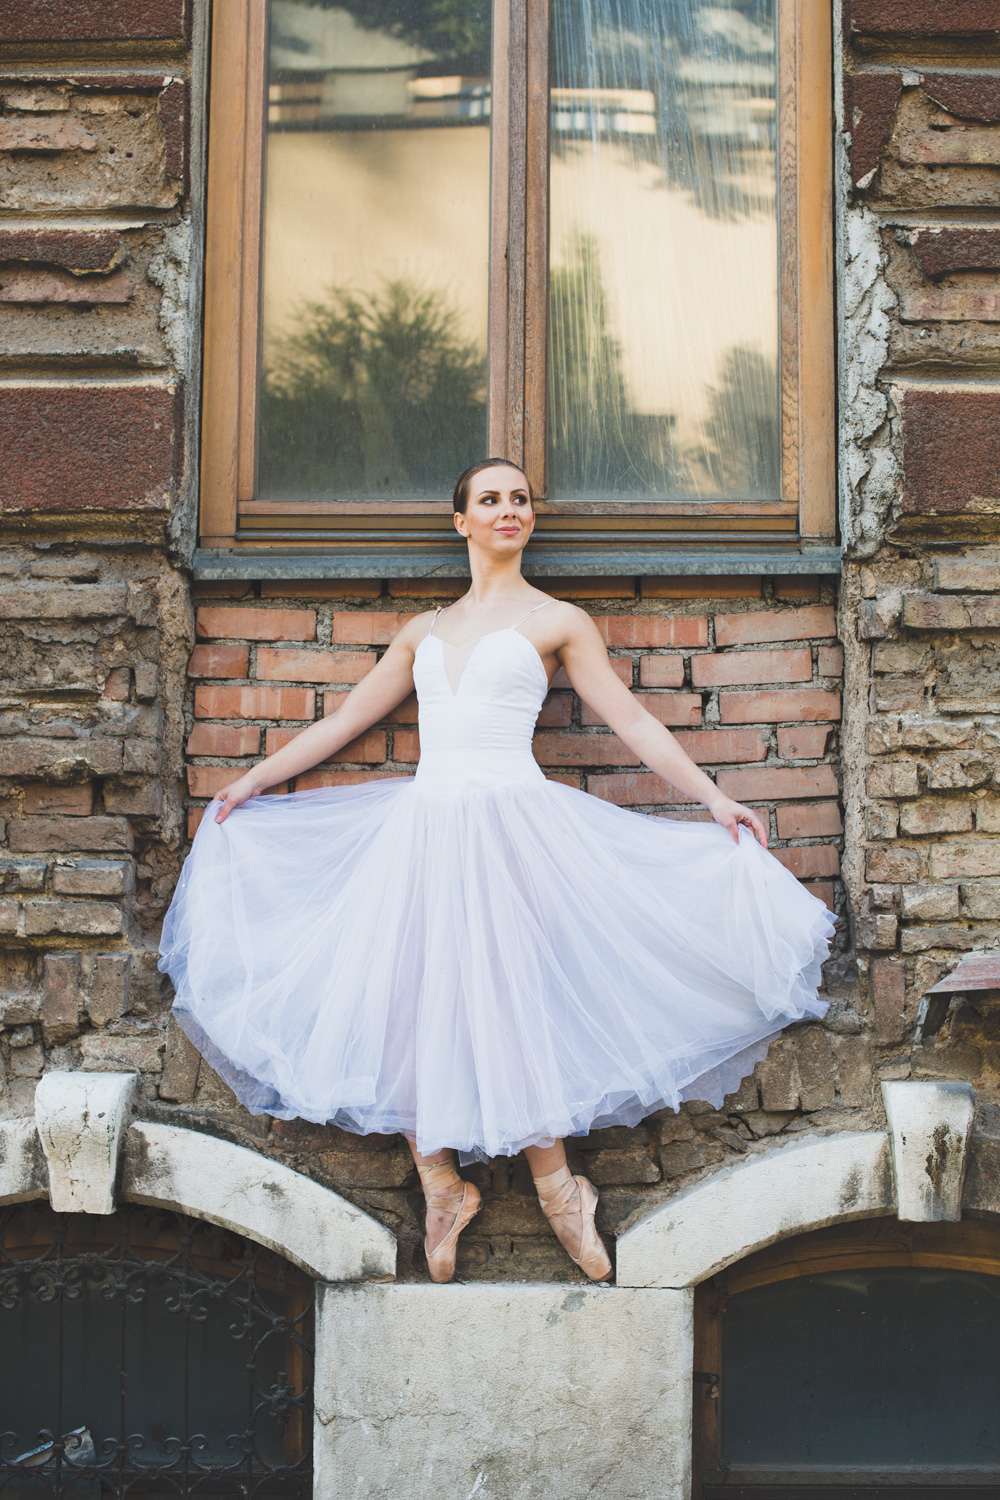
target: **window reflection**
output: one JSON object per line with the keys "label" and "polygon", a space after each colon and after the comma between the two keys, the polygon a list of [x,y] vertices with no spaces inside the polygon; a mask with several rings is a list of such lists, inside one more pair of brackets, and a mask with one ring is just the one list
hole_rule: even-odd
{"label": "window reflection", "polygon": [[775,115],[776,71],[775,0],[553,0],[550,117],[549,490],[554,498],[692,499],[779,498],[778,314]]}
{"label": "window reflection", "polygon": [[411,498],[446,495],[458,471],[486,444],[485,370],[488,278],[490,5],[481,0],[348,0],[341,3],[271,0],[264,231],[259,493],[264,499]]}

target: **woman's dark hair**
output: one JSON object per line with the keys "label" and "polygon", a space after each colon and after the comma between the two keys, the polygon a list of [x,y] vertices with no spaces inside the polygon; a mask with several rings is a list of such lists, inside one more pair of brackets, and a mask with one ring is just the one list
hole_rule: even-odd
{"label": "woman's dark hair", "polygon": [[[478,473],[491,467],[502,466],[513,468],[519,473],[524,474],[520,466],[505,458],[499,457],[492,457],[469,466],[459,477],[456,483],[453,495],[453,509],[455,513],[464,513],[467,507],[471,482]],[[525,474],[525,483],[532,506],[534,502],[529,480]]]}

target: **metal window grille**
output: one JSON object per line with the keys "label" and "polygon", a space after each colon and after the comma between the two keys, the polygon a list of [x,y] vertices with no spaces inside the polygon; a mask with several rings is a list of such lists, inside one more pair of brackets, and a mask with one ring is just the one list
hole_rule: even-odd
{"label": "metal window grille", "polygon": [[312,1495],[311,1449],[313,1288],[310,1280],[279,1257],[248,1240],[180,1214],[132,1208],[107,1217],[55,1214],[46,1205],[28,1204],[0,1210],[0,1500],[99,1500],[103,1497],[178,1496],[249,1497],[259,1500],[303,1500]]}

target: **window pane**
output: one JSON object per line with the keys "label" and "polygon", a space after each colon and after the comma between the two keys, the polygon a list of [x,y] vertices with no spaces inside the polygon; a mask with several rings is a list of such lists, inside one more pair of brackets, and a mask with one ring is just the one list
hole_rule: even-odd
{"label": "window pane", "polygon": [[445,497],[458,472],[486,450],[485,350],[487,321],[490,116],[489,47],[491,8],[486,0],[271,0],[264,227],[259,493],[265,499]]}
{"label": "window pane", "polygon": [[982,1467],[1000,1473],[1000,1279],[989,1275],[938,1270],[878,1268],[783,1281],[733,1295],[723,1319],[722,1415],[724,1461],[739,1470],[751,1465],[799,1472],[816,1467],[968,1469]]}
{"label": "window pane", "polygon": [[778,292],[776,162],[776,53],[774,0],[553,0],[550,223],[549,490],[552,498],[779,498]]}

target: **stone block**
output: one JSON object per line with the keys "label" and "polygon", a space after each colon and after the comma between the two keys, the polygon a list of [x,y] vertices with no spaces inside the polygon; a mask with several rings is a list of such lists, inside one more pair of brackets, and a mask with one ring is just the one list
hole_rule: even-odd
{"label": "stone block", "polygon": [[884,951],[894,949],[897,941],[898,917],[887,913],[869,913],[857,917],[855,924],[855,939],[859,948],[870,951]]}
{"label": "stone block", "polygon": [[80,785],[26,786],[24,790],[23,809],[26,816],[39,815],[51,813],[67,816],[89,816],[93,811],[93,788],[90,783]]}
{"label": "stone block", "polygon": [[980,945],[987,934],[959,926],[928,925],[903,929],[900,938],[900,948],[904,954],[925,952],[942,948],[968,951]]}
{"label": "stone block", "polygon": [[86,1002],[87,1014],[93,1025],[99,1028],[121,1017],[127,1011],[129,1003],[129,986],[132,958],[127,954],[105,954],[96,956]]}
{"label": "stone block", "polygon": [[940,798],[927,798],[902,806],[900,813],[900,828],[903,833],[915,835],[948,832],[965,832],[971,830],[973,821],[973,805],[967,800]]}
{"label": "stone block", "polygon": [[162,810],[163,800],[162,785],[157,781],[142,782],[110,781],[105,784],[103,794],[106,813],[144,817],[158,817]]}
{"label": "stone block", "polygon": [[881,760],[868,767],[866,778],[866,788],[868,796],[874,798],[907,798],[919,796],[920,790],[917,761],[909,760]]}
{"label": "stone block", "polygon": [[135,688],[137,698],[141,701],[153,701],[157,698],[158,684],[158,667],[153,664],[139,664],[134,669]]}
{"label": "stone block", "polygon": [[0,934],[9,935],[16,933],[20,922],[21,907],[19,902],[11,898],[1,898],[0,903]]}
{"label": "stone block", "polygon": [[694,1139],[677,1141],[660,1147],[659,1160],[663,1175],[669,1179],[693,1171],[699,1170],[723,1159],[726,1154],[725,1149],[717,1143]]}
{"label": "stone block", "polygon": [[23,994],[11,993],[0,997],[0,1028],[17,1027],[37,1022],[40,1018],[42,999],[41,993],[31,993]]}
{"label": "stone block", "polygon": [[14,1079],[33,1079],[41,1077],[44,1067],[45,1057],[42,1045],[34,1044],[12,1051],[9,1066],[10,1077]]}
{"label": "stone block", "polygon": [[189,1104],[195,1097],[199,1069],[201,1060],[200,1055],[173,1018],[171,1016],[163,1070],[158,1087],[159,1096],[166,1101]]}
{"label": "stone block", "polygon": [[906,993],[905,970],[901,960],[880,957],[872,962],[870,974],[870,982],[875,1024],[875,1038],[879,1045],[894,1045],[903,1040],[906,1032]]}
{"label": "stone block", "polygon": [[901,1220],[921,1222],[957,1221],[961,1219],[962,1190],[966,1171],[968,1142],[971,1134],[975,1103],[974,1089],[966,1083],[914,1082],[886,1082],[881,1085],[891,1139],[898,1216]]}
{"label": "stone block", "polygon": [[105,1032],[84,1034],[81,1043],[82,1066],[87,1071],[135,1071],[146,1074],[159,1074],[162,1068],[162,1040],[154,1037],[109,1035]]}
{"label": "stone block", "polygon": [[964,916],[974,919],[983,919],[1000,918],[1000,884],[971,882],[960,885],[962,912]]}
{"label": "stone block", "polygon": [[870,802],[864,809],[866,837],[870,840],[892,840],[898,835],[899,809],[897,804],[889,802]]}
{"label": "stone block", "polygon": [[104,896],[111,897],[123,895],[131,884],[132,866],[126,863],[115,861],[80,861],[69,865],[57,864],[53,872],[53,890],[57,895],[78,896]]}
{"label": "stone block", "polygon": [[867,1108],[871,1102],[873,1083],[871,1061],[871,1045],[869,1039],[863,1036],[835,1036],[831,1040],[835,1063],[837,1094],[841,1105],[846,1108]]}
{"label": "stone block", "polygon": [[25,902],[25,933],[30,936],[53,934],[77,935],[90,937],[119,935],[123,930],[123,913],[120,907],[102,901],[61,901],[52,899],[38,898]]}
{"label": "stone block", "polygon": [[756,1074],[759,1083],[762,1107],[767,1112],[778,1112],[794,1110],[799,1106],[799,1081],[793,1042],[788,1035],[784,1035],[772,1042],[765,1059],[757,1065]]}
{"label": "stone block", "polygon": [[832,1106],[835,1101],[835,1069],[830,1037],[823,1027],[816,1025],[808,1025],[794,1032],[795,1058],[797,1067],[800,1103],[803,1110],[812,1111]]}
{"label": "stone block", "polygon": [[866,879],[870,882],[883,882],[904,884],[919,881],[925,873],[925,858],[922,850],[906,848],[875,848],[868,851],[866,857]]}
{"label": "stone block", "polygon": [[30,777],[65,780],[87,774],[106,776],[120,772],[122,767],[122,745],[109,739],[45,739],[19,738],[0,743],[0,775],[13,778]]}
{"label": "stone block", "polygon": [[18,512],[92,510],[104,511],[163,510],[169,506],[182,458],[183,422],[181,388],[163,383],[131,383],[116,382],[55,385],[15,381],[0,388],[0,450],[5,454],[0,479],[0,511]]}
{"label": "stone block", "polygon": [[938,843],[930,846],[929,871],[932,880],[973,879],[980,877],[994,877],[1000,875],[1000,840],[985,839],[957,839],[951,842]]}
{"label": "stone block", "polygon": [[82,1007],[82,998],[80,986],[80,960],[77,954],[47,954],[43,964],[43,986],[40,1013],[45,1044],[49,1046],[70,1040],[78,1034]]}
{"label": "stone block", "polygon": [[0,41],[21,44],[28,42],[125,41],[180,40],[185,36],[187,0],[6,0],[0,18]]}
{"label": "stone block", "polygon": [[692,1318],[691,1292],[508,1284],[431,1286],[403,1284],[322,1288],[319,1299],[317,1337],[315,1487],[324,1500],[356,1500],[360,1477],[366,1494],[410,1500],[440,1500],[442,1470],[457,1477],[454,1493],[493,1495],[502,1500],[531,1495],[560,1500],[613,1491],[614,1500],[682,1500],[690,1489]]}
{"label": "stone block", "polygon": [[414,1171],[412,1155],[408,1150],[382,1151],[367,1153],[350,1151],[342,1153],[326,1151],[319,1153],[317,1159],[320,1169],[339,1189],[397,1189],[406,1186]]}
{"label": "stone block", "polygon": [[106,1075],[100,1078],[80,1072],[51,1071],[40,1081],[35,1096],[35,1118],[39,1137],[48,1163],[50,1201],[55,1212],[79,1212],[104,1215],[114,1213],[119,1146],[133,1106],[135,1079],[130,1075]]}
{"label": "stone block", "polygon": [[901,891],[901,912],[904,917],[926,921],[942,919],[957,918],[959,907],[959,887],[934,883],[905,887]]}
{"label": "stone block", "polygon": [[662,1172],[644,1148],[637,1147],[626,1150],[601,1150],[587,1155],[586,1174],[599,1187],[659,1182]]}
{"label": "stone block", "polygon": [[10,849],[16,852],[49,852],[54,853],[79,851],[112,852],[126,852],[131,849],[131,831],[125,817],[54,818],[39,818],[11,821],[8,833]]}
{"label": "stone block", "polygon": [[902,623],[905,629],[945,632],[1000,629],[1000,599],[992,595],[966,595],[928,594],[908,596],[903,602]]}

